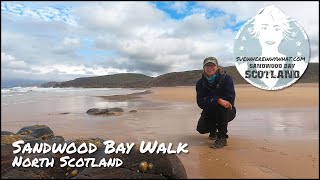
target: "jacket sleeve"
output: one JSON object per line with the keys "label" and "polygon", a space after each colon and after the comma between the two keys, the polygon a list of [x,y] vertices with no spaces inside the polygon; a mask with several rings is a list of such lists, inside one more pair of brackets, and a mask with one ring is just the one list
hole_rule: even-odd
{"label": "jacket sleeve", "polygon": [[215,107],[217,105],[219,96],[205,96],[204,89],[201,83],[201,80],[199,80],[196,85],[196,93],[197,103],[199,107],[200,108],[204,110]]}
{"label": "jacket sleeve", "polygon": [[223,94],[225,95],[221,96],[220,96],[223,100],[227,100],[229,102],[233,105],[234,105],[235,97],[236,96],[235,93],[234,84],[232,79],[231,76],[227,75],[225,78],[224,87],[225,92]]}

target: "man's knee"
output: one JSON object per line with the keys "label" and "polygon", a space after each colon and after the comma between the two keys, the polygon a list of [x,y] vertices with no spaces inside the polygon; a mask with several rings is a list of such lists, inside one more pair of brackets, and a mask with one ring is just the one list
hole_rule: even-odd
{"label": "man's knee", "polygon": [[201,134],[205,134],[210,132],[209,131],[207,128],[203,127],[202,127],[198,125],[197,127],[197,131]]}
{"label": "man's knee", "polygon": [[229,112],[230,110],[221,106],[222,107],[218,107],[218,113],[217,111],[218,115],[218,123],[228,122],[229,120]]}
{"label": "man's knee", "polygon": [[200,134],[204,134],[209,132],[209,123],[207,118],[208,118],[206,114],[203,112],[202,112],[197,125],[197,130]]}

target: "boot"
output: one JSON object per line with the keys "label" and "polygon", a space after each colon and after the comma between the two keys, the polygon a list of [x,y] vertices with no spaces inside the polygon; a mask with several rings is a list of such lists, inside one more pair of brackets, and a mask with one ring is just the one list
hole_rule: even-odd
{"label": "boot", "polygon": [[216,140],[217,138],[217,134],[218,134],[217,130],[217,126],[216,128],[217,124],[215,124],[215,127],[213,127],[209,135],[208,139],[211,140]]}
{"label": "boot", "polygon": [[211,147],[215,149],[219,149],[225,147],[223,146],[227,146],[227,136],[225,135],[220,135],[218,134],[217,140],[215,140]]}
{"label": "boot", "polygon": [[208,139],[211,140],[216,140],[217,138],[217,132],[210,132],[209,137]]}

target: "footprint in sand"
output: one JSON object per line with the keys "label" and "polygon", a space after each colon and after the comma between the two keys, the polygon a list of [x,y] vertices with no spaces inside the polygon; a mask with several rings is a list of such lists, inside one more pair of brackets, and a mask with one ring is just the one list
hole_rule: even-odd
{"label": "footprint in sand", "polygon": [[260,147],[261,150],[265,152],[274,152],[274,150],[270,148],[262,147]]}
{"label": "footprint in sand", "polygon": [[288,154],[284,152],[280,152],[280,156],[281,155],[287,156]]}
{"label": "footprint in sand", "polygon": [[317,158],[315,157],[311,154],[309,154],[308,157],[311,158],[312,163],[312,167],[315,168],[315,165]]}
{"label": "footprint in sand", "polygon": [[278,172],[275,171],[268,167],[261,165],[259,165],[258,168],[263,172],[270,175],[274,178],[289,178],[285,176],[284,176]]}

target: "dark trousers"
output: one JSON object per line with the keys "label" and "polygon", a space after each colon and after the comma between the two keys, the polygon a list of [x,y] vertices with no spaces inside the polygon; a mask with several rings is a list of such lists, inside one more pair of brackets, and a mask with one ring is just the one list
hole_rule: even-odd
{"label": "dark trousers", "polygon": [[209,133],[212,132],[212,133],[216,132],[217,129],[218,131],[218,137],[225,138],[227,137],[227,132],[228,132],[227,128],[228,124],[230,117],[229,119],[230,114],[230,110],[223,107],[224,106],[218,105],[216,106],[218,107],[213,110],[207,111],[203,110],[199,119],[197,126],[197,131],[201,134]]}

